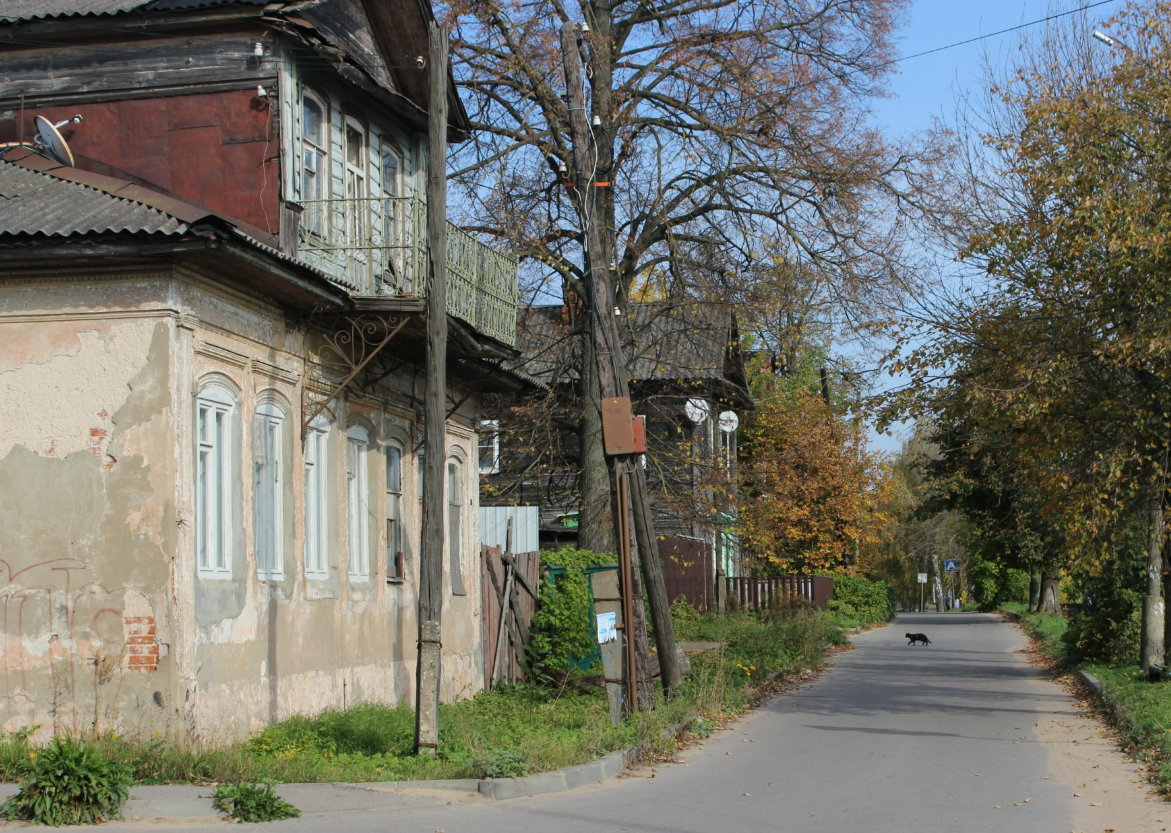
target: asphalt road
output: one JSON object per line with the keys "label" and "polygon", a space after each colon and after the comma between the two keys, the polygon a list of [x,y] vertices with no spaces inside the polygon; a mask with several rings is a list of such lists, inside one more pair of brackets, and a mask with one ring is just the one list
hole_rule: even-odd
{"label": "asphalt road", "polygon": [[[362,793],[361,802],[339,792],[334,809],[279,824],[282,829],[346,831],[384,830],[459,833],[626,831],[645,833],[725,833],[743,830],[782,830],[786,833],[881,833],[925,829],[964,833],[1048,833],[1076,829],[1076,797],[1050,743],[1042,742],[1043,726],[1080,720],[1069,696],[1026,660],[1020,630],[993,615],[953,614],[903,614],[889,626],[855,637],[855,650],[839,654],[820,678],[790,694],[782,695],[727,730],[682,753],[686,763],[665,765],[571,793],[495,802],[463,795]],[[908,647],[902,633],[924,631],[933,642],[929,647]]]}

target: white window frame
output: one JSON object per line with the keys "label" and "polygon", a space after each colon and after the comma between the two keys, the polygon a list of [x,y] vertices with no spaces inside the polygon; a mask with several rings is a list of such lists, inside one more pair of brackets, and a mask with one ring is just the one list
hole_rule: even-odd
{"label": "white window frame", "polygon": [[[302,86],[300,153],[301,168],[300,196],[303,201],[318,201],[328,199],[330,190],[329,151],[330,110],[327,100]],[[322,118],[321,123],[322,127],[319,145],[309,137],[306,125],[305,110],[309,101],[320,110]],[[324,208],[320,203],[311,209],[305,220],[311,230],[317,233],[323,233]],[[310,173],[312,174],[313,190],[308,189]],[[311,155],[314,159],[315,169],[309,162]]]}
{"label": "white window frame", "polygon": [[330,424],[323,417],[318,417],[306,429],[304,452],[305,489],[304,500],[304,573],[307,579],[321,580],[327,579],[329,574],[329,455]]}
{"label": "white window frame", "polygon": [[[477,438],[479,457],[478,464],[479,474],[484,475],[498,474],[500,470],[500,437],[499,420],[481,420],[479,424],[479,434]],[[484,439],[486,434],[491,434],[491,457],[486,462],[483,454],[484,446]]]}
{"label": "white window frame", "polygon": [[209,385],[198,393],[196,405],[196,480],[195,487],[197,576],[207,579],[232,579],[233,530],[234,426],[237,399],[226,389],[218,385]]}
{"label": "white window frame", "polygon": [[[405,536],[403,487],[404,473],[404,466],[406,462],[405,444],[391,438],[385,445],[384,454],[386,468],[387,516],[388,525],[386,546],[387,582],[399,583],[405,580]],[[397,452],[397,469],[391,464],[392,452]],[[401,552],[402,558],[398,557]]]}
{"label": "white window frame", "polygon": [[444,538],[448,559],[448,569],[452,595],[467,595],[463,566],[465,526],[468,519],[464,509],[464,496],[466,489],[463,458],[451,454],[447,459],[445,474],[446,479],[447,529]]}
{"label": "white window frame", "polygon": [[370,433],[360,425],[352,425],[347,429],[346,442],[347,514],[348,546],[348,571],[351,578],[365,580],[370,579],[370,550],[369,511],[370,495],[368,469],[368,455],[370,448]]}
{"label": "white window frame", "polygon": [[[254,541],[257,577],[261,580],[278,580],[284,578],[284,455],[285,411],[273,402],[264,402],[257,407],[254,417],[253,479]],[[259,448],[255,447],[256,442],[263,444]]]}

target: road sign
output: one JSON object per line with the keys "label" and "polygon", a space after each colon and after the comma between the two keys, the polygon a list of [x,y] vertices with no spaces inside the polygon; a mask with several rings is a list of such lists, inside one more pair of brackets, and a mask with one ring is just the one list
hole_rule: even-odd
{"label": "road sign", "polygon": [[918,576],[918,584],[926,584],[928,580],[928,574],[924,572],[921,572],[917,574]]}
{"label": "road sign", "polygon": [[950,573],[955,573],[959,572],[959,566],[958,559],[944,559],[944,571]]}

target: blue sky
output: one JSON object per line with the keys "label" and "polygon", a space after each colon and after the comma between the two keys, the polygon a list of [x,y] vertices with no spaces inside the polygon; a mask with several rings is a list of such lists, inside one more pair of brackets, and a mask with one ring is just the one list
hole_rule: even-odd
{"label": "blue sky", "polygon": [[[876,121],[893,136],[915,133],[929,128],[935,116],[950,117],[958,92],[981,87],[983,60],[986,52],[994,59],[1010,55],[1027,29],[997,36],[900,62],[889,84],[892,97],[876,102]],[[1047,0],[983,0],[976,2],[961,0],[917,0],[907,11],[898,34],[900,56],[908,56],[989,34],[1043,18],[1052,13],[1055,5]],[[900,447],[899,429],[891,436],[871,435],[870,445],[872,449],[894,452]],[[1122,0],[1116,0],[1093,9],[1090,13],[1095,19],[1104,19],[1123,6]],[[1073,7],[1074,3],[1065,2],[1056,10]]]}

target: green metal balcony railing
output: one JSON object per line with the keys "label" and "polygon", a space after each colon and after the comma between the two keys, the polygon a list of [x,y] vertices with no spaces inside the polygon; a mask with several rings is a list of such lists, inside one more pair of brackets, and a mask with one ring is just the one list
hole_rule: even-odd
{"label": "green metal balcony railing", "polygon": [[[299,230],[299,257],[352,289],[357,296],[424,296],[426,269],[426,205],[416,198],[353,198],[304,201]],[[450,314],[474,327],[477,331],[509,346],[515,346],[516,332],[518,266],[516,260],[485,245],[470,234],[449,222],[447,238],[447,307]]]}

